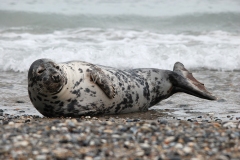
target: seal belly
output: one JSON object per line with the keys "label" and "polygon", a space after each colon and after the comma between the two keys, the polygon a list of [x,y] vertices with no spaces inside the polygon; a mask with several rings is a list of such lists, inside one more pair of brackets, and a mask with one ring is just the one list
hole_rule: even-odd
{"label": "seal belly", "polygon": [[[133,77],[130,73],[113,69],[108,67],[105,68],[101,66],[101,68],[104,68],[103,71],[113,83],[114,88],[116,88],[116,94],[114,98],[110,99],[103,91],[94,81],[90,81],[90,74],[89,76],[90,71],[89,66],[84,66],[84,64],[78,64],[81,62],[76,62],[70,66],[66,68],[70,74],[67,75],[68,79],[72,79],[68,83],[60,94],[65,95],[64,92],[67,86],[71,93],[70,99],[75,100],[73,105],[71,105],[72,109],[74,110],[78,109],[80,111],[77,113],[81,115],[81,110],[84,114],[87,110],[91,111],[95,110],[95,114],[100,114],[102,113],[107,114],[111,114],[132,112],[140,110],[146,110],[149,105],[149,100],[147,96],[146,96],[149,92],[147,87],[145,87],[145,91],[143,93],[144,87],[144,79],[140,77],[139,78]],[[78,72],[79,69],[78,66],[82,66],[81,69],[82,72]],[[62,96],[61,99],[65,97],[67,96]]]}

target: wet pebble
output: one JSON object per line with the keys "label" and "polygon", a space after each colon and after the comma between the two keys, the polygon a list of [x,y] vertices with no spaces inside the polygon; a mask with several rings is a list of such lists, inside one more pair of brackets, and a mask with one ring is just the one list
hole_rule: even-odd
{"label": "wet pebble", "polygon": [[17,100],[16,103],[25,103],[25,102],[21,100]]}
{"label": "wet pebble", "polygon": [[231,159],[240,159],[240,133],[238,127],[240,123],[230,122],[216,122],[217,118],[207,122],[196,120],[197,117],[192,119],[191,121],[171,119],[160,119],[148,121],[130,119],[112,118],[108,118],[108,121],[101,117],[97,119],[83,117],[83,119],[66,118],[60,119],[34,118],[33,116],[4,116],[0,117],[0,121],[6,121],[6,124],[0,123],[1,140],[0,145],[0,159],[6,159],[10,157],[14,158],[29,159],[91,159],[182,159],[222,159],[231,156]]}

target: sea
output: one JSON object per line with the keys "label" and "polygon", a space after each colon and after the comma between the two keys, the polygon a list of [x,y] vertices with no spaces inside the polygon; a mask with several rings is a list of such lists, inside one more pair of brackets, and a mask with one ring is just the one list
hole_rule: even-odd
{"label": "sea", "polygon": [[118,0],[50,0],[46,1],[36,0],[0,0],[0,107],[5,113],[16,115],[27,114],[40,115],[30,102],[27,91],[27,72],[32,62],[40,58],[48,58],[58,62],[77,60],[119,68],[155,68],[172,70],[174,63],[178,61],[183,63],[193,74],[197,79],[203,83],[208,90],[218,97],[218,101],[210,101],[201,99],[182,93],[176,94],[153,107],[151,109],[166,113],[165,115],[180,118],[199,117],[211,114],[217,117],[235,119],[240,119],[240,0],[234,0]]}

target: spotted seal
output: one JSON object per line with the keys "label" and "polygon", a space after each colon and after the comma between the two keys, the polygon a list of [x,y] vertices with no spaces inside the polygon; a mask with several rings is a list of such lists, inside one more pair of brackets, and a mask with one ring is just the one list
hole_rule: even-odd
{"label": "spotted seal", "polygon": [[110,67],[92,64],[87,62],[79,61],[74,61],[63,63],[56,63],[49,59],[39,59],[31,64],[28,74],[28,91],[31,102],[38,111],[45,116],[50,117],[78,117],[84,115],[111,114],[126,113],[140,111],[146,111],[150,107],[178,92],[184,92],[191,95],[210,100],[215,100],[216,98],[207,91],[202,83],[198,82],[187,69],[184,68],[184,65],[179,62],[175,63],[173,71],[156,69],[147,69],[143,68],[139,69],[130,69],[122,70]]}

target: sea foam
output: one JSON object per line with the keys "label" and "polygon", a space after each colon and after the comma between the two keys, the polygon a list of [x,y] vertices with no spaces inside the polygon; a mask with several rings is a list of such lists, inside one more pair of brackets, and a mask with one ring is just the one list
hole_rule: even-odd
{"label": "sea foam", "polygon": [[126,68],[154,68],[171,69],[176,61],[184,63],[187,67],[196,69],[203,68],[222,70],[232,70],[240,68],[240,36],[230,33],[221,31],[217,31],[195,35],[183,34],[163,34],[147,31],[138,31],[115,29],[108,29],[88,28],[82,29],[70,29],[55,31],[53,33],[35,34],[29,33],[3,32],[0,41],[0,70],[7,71],[13,70],[22,72],[27,71],[33,61],[40,58],[48,58],[60,62],[75,60],[87,61],[93,63],[115,67]]}

